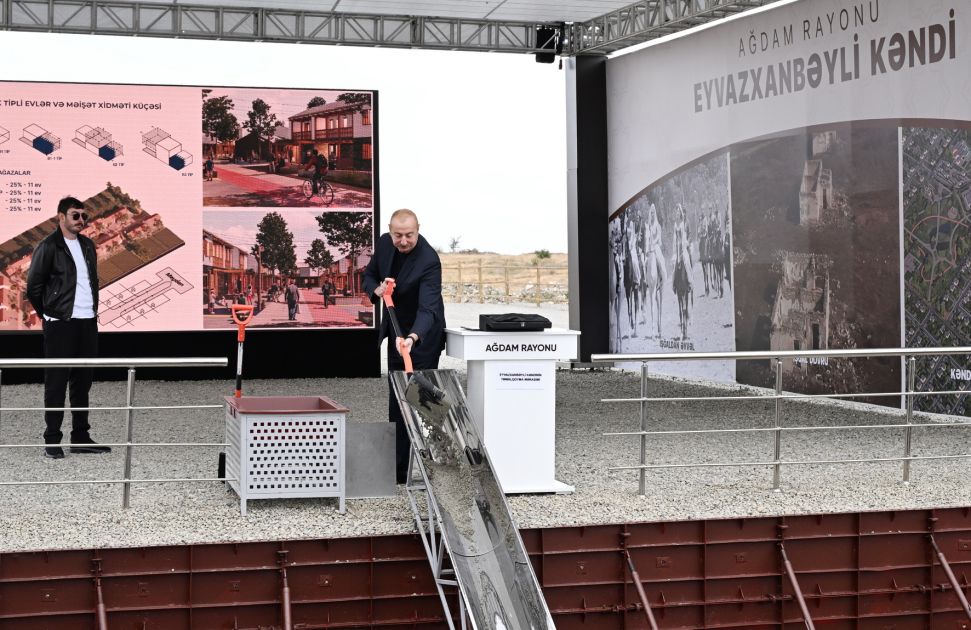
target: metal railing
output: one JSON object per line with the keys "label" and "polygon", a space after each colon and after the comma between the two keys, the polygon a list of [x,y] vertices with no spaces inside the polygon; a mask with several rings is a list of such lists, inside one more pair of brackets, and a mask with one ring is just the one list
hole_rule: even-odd
{"label": "metal railing", "polygon": [[[136,368],[155,368],[226,367],[229,363],[225,357],[215,358],[98,358],[76,359],[0,359],[0,427],[2,427],[3,412],[20,412],[69,411],[71,407],[2,407],[2,373],[4,369],[33,368],[127,368],[126,404],[122,406],[78,407],[72,410],[103,411],[125,411],[127,434],[126,442],[98,444],[111,447],[125,447],[123,477],[119,479],[91,480],[16,481],[0,481],[0,486],[62,485],[75,484],[121,484],[123,488],[122,506],[127,509],[130,505],[131,483],[213,482],[226,480],[222,478],[177,478],[131,479],[133,447],[226,447],[226,442],[210,443],[171,443],[134,443],[134,412],[154,410],[223,409],[223,405],[190,405],[134,406],[134,391]],[[0,449],[35,448],[49,447],[49,444],[0,444]]]}
{"label": "metal railing", "polygon": [[[635,436],[640,438],[639,465],[610,467],[611,471],[626,470],[639,470],[639,495],[646,496],[646,472],[653,469],[676,468],[732,467],[771,466],[773,470],[773,491],[781,491],[781,470],[784,465],[797,465],[902,462],[902,482],[910,483],[911,462],[921,460],[969,459],[971,454],[913,456],[913,429],[918,428],[971,427],[971,422],[940,422],[914,423],[914,399],[919,396],[971,394],[970,389],[919,391],[915,390],[916,358],[926,356],[971,355],[971,347],[933,347],[926,348],[854,349],[798,351],[659,353],[635,354],[593,354],[590,360],[595,363],[640,363],[640,398],[601,399],[606,403],[638,403],[640,408],[640,430],[631,432],[608,432],[603,436]],[[648,397],[648,363],[653,362],[688,361],[723,361],[727,360],[768,360],[772,362],[775,384],[773,393],[766,395]],[[881,357],[902,357],[906,359],[906,387],[905,391],[816,394],[784,393],[782,382],[784,360],[877,358]],[[647,462],[648,438],[652,436],[692,435],[767,432],[774,434],[772,461],[653,464]],[[904,429],[903,454],[899,457],[826,460],[817,459],[797,460],[783,460],[781,456],[783,433],[795,432],[884,429]],[[774,427],[758,427],[652,431],[649,426],[648,403],[665,402],[701,402],[706,401],[774,401]],[[905,400],[905,423],[828,426],[783,426],[782,403],[786,400],[826,398],[846,399],[887,397],[903,396]]]}

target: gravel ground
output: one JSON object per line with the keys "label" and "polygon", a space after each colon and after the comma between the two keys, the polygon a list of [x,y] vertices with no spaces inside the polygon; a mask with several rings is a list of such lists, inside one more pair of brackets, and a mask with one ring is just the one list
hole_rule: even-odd
{"label": "gravel ground", "polygon": [[[637,472],[608,469],[637,463],[638,439],[601,435],[605,432],[633,431],[639,428],[638,404],[604,403],[600,399],[635,397],[640,387],[636,375],[615,371],[561,371],[557,373],[557,479],[578,488],[572,495],[513,496],[508,499],[519,526],[531,528],[609,523],[962,506],[971,505],[966,459],[914,462],[910,486],[901,484],[901,463],[787,466],[782,469],[782,492],[772,493],[772,467],[662,469],[647,473],[648,496],[637,497]],[[0,494],[0,552],[35,550],[400,534],[414,531],[405,496],[378,500],[348,500],[346,516],[339,515],[335,499],[251,501],[247,518],[240,517],[236,497],[220,482],[132,485],[131,508],[122,510],[120,485],[6,486]],[[903,450],[902,428],[784,433],[782,459],[844,459],[899,456]],[[773,433],[650,437],[647,456],[652,463],[771,460],[773,451]],[[118,479],[125,465],[121,447],[108,455],[70,455],[58,462],[43,458],[38,447],[0,450],[0,481]],[[349,407],[351,421],[385,421],[387,386],[383,379],[256,380],[243,383],[248,395],[292,395],[325,394]],[[659,430],[774,426],[773,402],[725,401],[721,403],[651,403],[649,412],[652,428]],[[222,442],[222,410],[209,410],[136,412],[136,442]],[[217,447],[135,448],[132,471],[136,478],[215,477]],[[785,402],[784,426],[844,426],[902,422],[902,414],[847,402]],[[136,383],[136,405],[219,404],[232,382],[144,382]],[[915,428],[914,455],[971,454],[971,425],[966,428]],[[5,411],[0,424],[0,443],[39,443],[42,422],[37,412]],[[651,395],[677,396],[755,391],[703,385],[669,378],[652,379]],[[124,440],[123,412],[92,413],[93,436],[104,444]],[[41,385],[4,386],[4,408],[39,406],[42,395]],[[99,405],[123,405],[125,383],[95,383],[91,398]],[[448,325],[461,325],[457,316]]]}

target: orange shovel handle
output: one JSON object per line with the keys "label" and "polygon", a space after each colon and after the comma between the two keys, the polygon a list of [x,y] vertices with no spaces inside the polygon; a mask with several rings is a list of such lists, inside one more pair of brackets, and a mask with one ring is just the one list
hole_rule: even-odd
{"label": "orange shovel handle", "polygon": [[245,328],[252,318],[254,309],[253,305],[232,304],[231,307],[231,313],[233,321],[238,325],[238,341],[243,343],[245,336]]}

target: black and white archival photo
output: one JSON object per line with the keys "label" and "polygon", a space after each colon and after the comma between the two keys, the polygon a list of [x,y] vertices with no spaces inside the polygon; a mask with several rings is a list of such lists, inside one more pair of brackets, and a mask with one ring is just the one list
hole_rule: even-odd
{"label": "black and white archival photo", "polygon": [[[765,350],[791,351],[866,348],[891,348],[900,342],[900,262],[898,174],[898,131],[894,124],[857,124],[798,129],[732,147],[734,229],[737,236],[734,253],[738,283],[734,294],[738,310],[737,346],[740,351]],[[788,391],[816,394],[830,393],[893,392],[900,386],[900,362],[895,358],[829,359],[823,356],[783,360],[783,387]],[[739,362],[737,377],[740,383],[771,387],[775,378],[768,361]],[[897,406],[899,397],[876,397],[871,401]]]}
{"label": "black and white archival photo", "polygon": [[[614,214],[610,221],[611,349],[617,353],[733,351],[735,342],[734,322],[729,159],[727,152],[721,152],[678,171],[640,193]],[[657,365],[657,369],[669,374],[729,381],[735,380],[734,365],[730,363],[677,362]]]}

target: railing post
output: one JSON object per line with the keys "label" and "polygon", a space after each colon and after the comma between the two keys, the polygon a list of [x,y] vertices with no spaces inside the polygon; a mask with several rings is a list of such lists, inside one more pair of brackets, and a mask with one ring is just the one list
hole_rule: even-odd
{"label": "railing post", "polygon": [[507,304],[510,300],[509,271],[508,263],[505,263],[503,267],[504,273],[505,295],[505,301]]}
{"label": "railing post", "polygon": [[775,384],[775,425],[776,429],[774,433],[774,453],[773,492],[780,492],[781,462],[781,416],[782,372],[782,361],[778,358],[774,358]]}
{"label": "railing post", "polygon": [[461,296],[464,295],[463,279],[462,272],[462,262],[458,260],[457,267],[457,274],[456,297],[456,302],[461,302]]}
{"label": "railing post", "polygon": [[909,484],[910,480],[911,461],[910,459],[912,451],[913,414],[916,364],[916,358],[912,356],[907,359],[907,381],[906,402],[906,412],[907,426],[905,430],[905,434],[904,457],[909,458],[904,460],[903,465],[903,484]]}
{"label": "railing post", "polygon": [[[641,399],[640,406],[640,429],[642,433],[640,437],[640,456],[639,461],[641,468],[639,471],[639,495],[643,497],[646,496],[646,470],[642,467],[646,465],[647,445],[647,436],[643,434],[647,431],[647,402]],[[647,397],[647,388],[648,366],[647,362],[642,362],[641,367],[640,390],[640,395],[642,399]]]}
{"label": "railing post", "polygon": [[128,508],[130,503],[132,451],[133,433],[133,419],[134,415],[133,411],[135,372],[135,368],[129,368],[128,372],[127,385],[126,405],[127,427],[126,449],[124,466],[123,501],[123,508]]}
{"label": "railing post", "polygon": [[478,261],[477,277],[478,275],[478,298],[480,304],[484,303],[484,295],[483,272],[482,261],[480,258]]}
{"label": "railing post", "polygon": [[535,295],[537,307],[541,305],[541,270],[539,265],[537,265],[536,270],[536,286]]}

